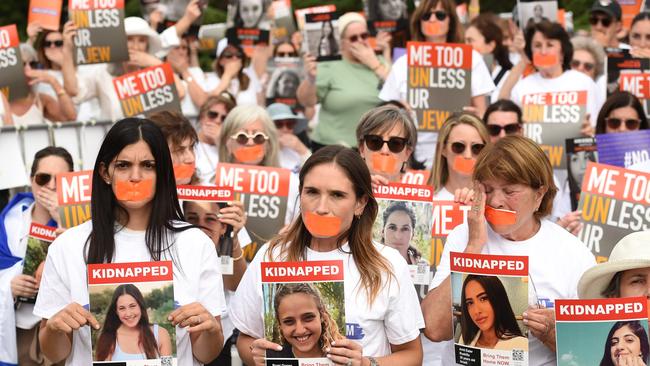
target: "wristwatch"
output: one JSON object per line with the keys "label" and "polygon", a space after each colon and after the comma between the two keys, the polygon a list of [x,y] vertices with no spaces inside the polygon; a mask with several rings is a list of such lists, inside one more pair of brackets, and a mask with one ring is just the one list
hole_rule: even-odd
{"label": "wristwatch", "polygon": [[370,356],[366,356],[366,357],[369,361],[371,366],[380,366],[378,362],[375,358]]}

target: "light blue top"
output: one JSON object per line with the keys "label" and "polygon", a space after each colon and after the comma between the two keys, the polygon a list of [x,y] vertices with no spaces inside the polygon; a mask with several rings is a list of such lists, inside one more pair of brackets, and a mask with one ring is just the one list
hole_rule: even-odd
{"label": "light blue top", "polygon": [[[145,353],[138,353],[134,354],[130,353],[126,353],[122,351],[117,340],[116,342],[115,350],[112,357],[112,361],[117,361],[140,360],[147,360]],[[156,342],[157,345],[158,341],[158,324],[153,324],[153,331]]]}

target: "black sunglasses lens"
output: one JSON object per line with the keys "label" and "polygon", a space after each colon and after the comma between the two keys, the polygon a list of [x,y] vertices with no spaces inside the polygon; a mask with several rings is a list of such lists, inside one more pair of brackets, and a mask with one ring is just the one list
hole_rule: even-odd
{"label": "black sunglasses lens", "polygon": [[446,19],[447,15],[447,13],[445,11],[439,10],[435,12],[435,15],[438,21],[442,21]]}
{"label": "black sunglasses lens", "polygon": [[375,151],[381,150],[381,149],[383,145],[383,140],[380,136],[372,135],[368,135],[365,137],[365,141],[366,145],[370,150]]}
{"label": "black sunglasses lens", "polygon": [[262,134],[256,134],[253,140],[254,143],[259,145],[263,144],[266,140],[265,136]]}
{"label": "black sunglasses lens", "polygon": [[461,154],[465,151],[466,145],[463,143],[459,142],[455,142],[451,144],[452,151],[457,154]]}
{"label": "black sunglasses lens", "polygon": [[206,113],[208,118],[210,119],[214,119],[220,116],[219,115],[217,112],[210,111],[206,111],[208,112]]}
{"label": "black sunglasses lens", "polygon": [[388,146],[390,151],[394,153],[399,153],[403,151],[406,145],[406,141],[405,140],[401,138],[391,137],[388,141]]}
{"label": "black sunglasses lens", "polygon": [[625,121],[626,128],[629,130],[636,130],[638,129],[640,125],[640,121],[635,119],[629,119]]}
{"label": "black sunglasses lens", "polygon": [[430,18],[432,14],[432,12],[430,11],[426,11],[428,12],[423,13],[421,17],[421,20],[424,21],[428,21]]}
{"label": "black sunglasses lens", "polygon": [[235,140],[237,140],[235,141],[241,145],[243,145],[247,144],[249,139],[247,135],[242,133],[238,134]]}
{"label": "black sunglasses lens", "polygon": [[43,186],[49,183],[52,178],[53,177],[49,174],[45,173],[39,173],[34,176],[35,181],[39,186]]}
{"label": "black sunglasses lens", "polygon": [[507,135],[518,133],[520,129],[520,125],[515,123],[516,124],[511,124],[504,126],[504,129]]}
{"label": "black sunglasses lens", "polygon": [[608,119],[607,120],[607,125],[612,129],[618,129],[621,125],[622,122],[621,119],[615,118],[610,118]]}
{"label": "black sunglasses lens", "polygon": [[486,126],[488,130],[488,131],[491,136],[498,136],[500,133],[502,129],[503,128],[499,125],[488,125]]}
{"label": "black sunglasses lens", "polygon": [[471,150],[473,155],[477,155],[481,152],[485,145],[483,144],[474,144],[471,146]]}

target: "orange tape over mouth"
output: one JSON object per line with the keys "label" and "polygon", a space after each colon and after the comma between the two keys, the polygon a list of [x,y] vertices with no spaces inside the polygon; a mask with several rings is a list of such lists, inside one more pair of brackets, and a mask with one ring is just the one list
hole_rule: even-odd
{"label": "orange tape over mouth", "polygon": [[377,153],[373,153],[371,157],[373,170],[380,172],[387,173],[395,173],[395,168],[397,164],[397,160],[394,156],[390,155],[384,155]]}
{"label": "orange tape over mouth", "polygon": [[192,177],[194,173],[195,169],[195,164],[194,162],[190,164],[181,163],[183,164],[174,164],[173,167],[175,179],[178,180],[188,179]]}
{"label": "orange tape over mouth", "polygon": [[514,211],[502,209],[497,209],[490,206],[485,206],[485,216],[488,222],[494,225],[511,225],[515,224],[516,220],[516,212]]}
{"label": "orange tape over mouth", "polygon": [[534,53],[533,56],[533,65],[537,67],[548,67],[553,66],[558,64],[558,58],[557,54],[550,54],[544,55],[540,53]]}
{"label": "orange tape over mouth", "polygon": [[318,237],[331,237],[335,236],[339,234],[342,221],[339,217],[335,216],[323,216],[316,214],[312,212],[305,212],[303,215],[303,220],[308,230],[313,236]]}
{"label": "orange tape over mouth", "polygon": [[238,149],[233,150],[233,154],[238,162],[244,163],[248,163],[257,161],[264,157],[265,152],[263,143],[262,145],[245,146],[237,148]]}
{"label": "orange tape over mouth", "polygon": [[467,174],[472,174],[474,169],[474,167],[476,160],[472,158],[473,159],[467,159],[459,155],[457,155],[453,163],[453,167],[456,171]]}
{"label": "orange tape over mouth", "polygon": [[151,198],[153,195],[153,179],[145,179],[138,182],[123,181],[119,181],[119,180],[115,182],[115,192],[116,198],[120,201],[129,201],[133,202],[142,201]]}
{"label": "orange tape over mouth", "polygon": [[424,24],[423,29],[423,33],[427,36],[437,36],[442,34],[442,30],[441,24],[440,22],[424,21],[423,22]]}

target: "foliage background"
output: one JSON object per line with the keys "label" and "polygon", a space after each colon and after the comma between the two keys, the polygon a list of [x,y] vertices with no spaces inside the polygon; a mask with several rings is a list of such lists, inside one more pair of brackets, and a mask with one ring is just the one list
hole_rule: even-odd
{"label": "foliage background", "polygon": [[[319,290],[322,299],[330,315],[335,321],[338,326],[340,334],[346,335],[345,310],[345,301],[344,282],[323,282],[311,283]],[[276,322],[275,315],[274,300],[277,290],[285,283],[267,283],[262,285],[264,304],[263,313],[265,338],[277,344],[282,344],[280,337],[279,326]]]}
{"label": "foliage background", "polygon": [[[144,290],[134,283],[140,290],[144,298],[147,312],[150,324],[157,324],[166,329],[170,335],[172,346],[172,354],[176,356],[176,339],[175,328],[166,317],[174,310],[174,297],[173,286],[170,281],[154,283],[156,282],[147,283],[147,285],[158,285],[150,291]],[[108,285],[93,285],[89,286],[90,311],[97,320],[99,324],[103,326],[108,308],[114,292],[118,285],[114,284]],[[100,332],[93,329],[91,333],[93,353],[93,360],[95,351],[96,341]]]}

